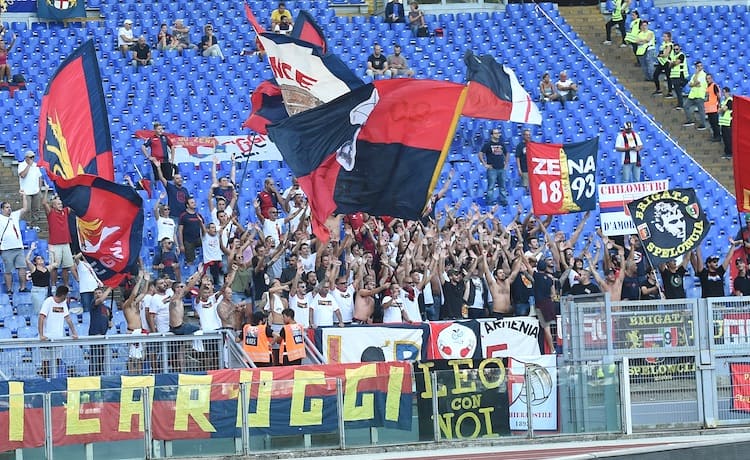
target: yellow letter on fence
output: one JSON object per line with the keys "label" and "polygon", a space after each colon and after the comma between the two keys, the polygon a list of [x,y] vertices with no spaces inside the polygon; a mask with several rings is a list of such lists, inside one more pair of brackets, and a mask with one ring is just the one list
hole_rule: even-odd
{"label": "yellow letter on fence", "polygon": [[323,400],[320,398],[310,398],[310,410],[305,412],[304,407],[306,398],[305,393],[308,385],[326,385],[325,373],[321,371],[312,371],[296,370],[294,373],[294,382],[293,386],[290,419],[290,426],[308,426],[321,425],[323,414]]}
{"label": "yellow letter on fence", "polygon": [[24,435],[24,426],[25,414],[24,409],[25,405],[24,386],[24,382],[9,382],[9,441],[23,441]]}
{"label": "yellow letter on fence", "polygon": [[[256,404],[256,412],[248,414],[248,426],[255,428],[265,428],[270,427],[270,416],[271,396],[273,385],[273,372],[269,371],[261,371],[253,376],[253,372],[240,371],[239,383],[250,383],[247,387],[247,392],[250,393],[254,385],[259,385],[257,393]],[[236,428],[242,427],[242,414],[241,399],[238,395]]]}
{"label": "yellow letter on fence", "polygon": [[174,431],[187,431],[188,427],[188,420],[191,416],[202,431],[208,433],[217,431],[210,422],[207,417],[210,411],[210,400],[212,377],[211,375],[188,375],[180,374],[178,377],[178,387],[175,408]]}
{"label": "yellow letter on fence", "polygon": [[391,421],[397,422],[399,418],[402,390],[404,375],[404,367],[392,366],[389,371],[389,377],[386,401],[386,408],[385,419]]}
{"label": "yellow letter on fence", "polygon": [[345,374],[346,382],[344,391],[343,414],[344,421],[370,420],[374,418],[374,397],[371,393],[367,394],[362,394],[362,404],[357,407],[358,391],[358,387],[361,380],[370,378],[377,377],[377,369],[375,364],[366,364],[356,368],[349,368],[345,370]]}
{"label": "yellow letter on fence", "polygon": [[81,399],[81,390],[95,390],[100,389],[100,377],[72,377],[67,380],[66,432],[67,435],[97,434],[101,432],[100,421],[98,417],[94,418],[80,419]]}
{"label": "yellow letter on fence", "polygon": [[[145,376],[121,376],[120,408],[118,430],[120,432],[132,432],[132,419],[135,414],[138,418],[138,431],[143,432],[145,426],[144,421],[143,394],[140,390],[144,387],[148,387],[152,392],[155,384],[155,378],[152,374]],[[153,393],[149,403],[149,410],[153,404]]]}

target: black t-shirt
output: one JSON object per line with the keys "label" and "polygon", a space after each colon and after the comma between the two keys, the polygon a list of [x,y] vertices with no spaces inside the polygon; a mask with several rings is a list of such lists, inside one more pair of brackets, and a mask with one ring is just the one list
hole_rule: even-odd
{"label": "black t-shirt", "polygon": [[543,300],[547,299],[551,299],[552,289],[554,282],[552,278],[549,274],[545,273],[535,272],[534,275],[534,284],[533,289],[536,302],[538,303]]}
{"label": "black t-shirt", "polygon": [[179,219],[180,215],[185,212],[187,200],[190,198],[190,194],[186,187],[182,186],[177,186],[171,182],[167,182],[166,187],[168,201],[170,209],[169,215],[174,219]]}
{"label": "black t-shirt", "polygon": [[[257,301],[261,300],[263,294],[267,291],[269,286],[266,272],[267,268],[267,264],[265,269],[257,272],[252,268],[252,280],[253,288],[254,300]],[[253,267],[257,266],[259,260],[257,255],[252,258],[251,263]]]}
{"label": "black t-shirt", "polygon": [[[658,289],[657,290],[657,291],[650,293],[644,295],[641,291],[640,295],[640,299],[643,300],[652,300],[659,299],[660,295]],[[656,284],[649,282],[651,281],[646,280],[645,282],[641,284],[641,288],[646,287],[644,288],[650,289],[657,286]]]}
{"label": "black t-shirt", "polygon": [[750,277],[747,272],[745,276],[739,276],[734,280],[733,285],[733,290],[741,292],[744,296],[750,295]]}
{"label": "black t-shirt", "polygon": [[494,142],[490,140],[484,144],[481,150],[485,155],[486,161],[493,169],[505,169],[505,163],[506,151],[504,145],[500,142]]}
{"label": "black t-shirt", "polygon": [[596,285],[592,283],[585,285],[580,283],[576,283],[570,290],[570,295],[580,295],[601,293],[600,288]]}
{"label": "black t-shirt", "polygon": [[533,278],[528,275],[524,272],[520,272],[511,285],[510,289],[512,302],[514,305],[519,304],[529,304],[529,297],[533,295]]}
{"label": "black t-shirt", "polygon": [[520,170],[525,173],[528,172],[528,169],[526,153],[526,142],[522,142],[517,145],[515,149],[515,153],[516,157],[520,163]]}
{"label": "black t-shirt", "polygon": [[134,48],[134,50],[136,54],[136,58],[142,60],[147,59],[149,58],[150,48],[148,44],[142,44],[144,45],[136,44]]}
{"label": "black t-shirt", "polygon": [[623,281],[622,287],[621,298],[623,300],[639,300],[640,296],[640,284],[637,276],[635,277],[630,277],[626,276]]}
{"label": "black t-shirt", "polygon": [[387,61],[387,59],[385,55],[381,54],[380,56],[376,56],[372,53],[368,58],[368,62],[371,64],[373,69],[378,70],[383,70]]}
{"label": "black t-shirt", "polygon": [[674,273],[665,268],[661,272],[662,279],[664,284],[665,295],[667,299],[681,299],[686,298],[686,293],[684,288],[683,279],[687,271],[683,266],[678,266]]}
{"label": "black t-shirt", "polygon": [[201,223],[203,220],[201,216],[196,212],[190,213],[186,211],[182,213],[179,219],[179,225],[183,225],[182,234],[183,242],[197,243],[201,242]]}
{"label": "black t-shirt", "polygon": [[463,304],[464,282],[462,281],[455,285],[449,282],[445,282],[443,285],[443,305],[441,311],[441,319],[452,319],[461,318],[461,308]]}
{"label": "black t-shirt", "polygon": [[702,290],[702,298],[717,297],[721,297],[725,296],[724,285],[724,278],[725,271],[724,267],[720,265],[717,268],[716,272],[709,273],[707,267],[698,273]]}

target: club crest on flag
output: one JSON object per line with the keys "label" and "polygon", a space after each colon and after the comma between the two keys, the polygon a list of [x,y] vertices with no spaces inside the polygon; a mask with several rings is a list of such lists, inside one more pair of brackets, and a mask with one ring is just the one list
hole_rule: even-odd
{"label": "club crest on flag", "polygon": [[693,189],[675,189],[653,194],[627,204],[633,221],[643,242],[644,247],[652,257],[654,263],[662,263],[680,256],[696,248],[707,234],[710,226],[705,214],[701,209]]}
{"label": "club crest on flag", "polygon": [[62,10],[66,10],[71,8],[75,8],[77,4],[77,0],[47,0],[47,4],[52,7]]}
{"label": "club crest on flag", "polygon": [[50,161],[50,168],[53,175],[66,179],[69,179],[84,173],[82,166],[78,164],[78,169],[75,170],[69,154],[67,140],[64,136],[59,118],[56,113],[48,118],[47,135],[45,142],[45,146],[48,151],[56,156],[56,162]]}
{"label": "club crest on flag", "polygon": [[[80,248],[83,253],[89,255],[94,254],[98,254],[100,262],[108,268],[112,267],[124,259],[119,243],[116,239],[108,240],[113,235],[117,234],[120,230],[119,226],[110,227],[104,226],[101,219],[87,220],[76,218]],[[103,246],[106,249],[109,254],[103,254]]]}

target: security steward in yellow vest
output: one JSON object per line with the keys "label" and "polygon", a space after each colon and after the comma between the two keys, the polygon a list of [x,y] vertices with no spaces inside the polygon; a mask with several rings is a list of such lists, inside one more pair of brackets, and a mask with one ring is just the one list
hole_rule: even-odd
{"label": "security steward in yellow vest", "polygon": [[641,66],[644,76],[644,81],[652,81],[653,68],[652,67],[654,61],[655,35],[653,31],[649,30],[649,22],[645,20],[641,20],[640,25],[640,29],[637,35],[636,42],[637,46],[636,51],[636,56]]}
{"label": "security steward in yellow vest", "polygon": [[616,25],[620,32],[622,40],[620,47],[626,47],[625,39],[626,35],[625,28],[625,16],[628,10],[629,0],[613,0],[614,8],[612,12],[611,19],[605,24],[606,40],[602,43],[606,45],[611,45],[611,34],[612,28]]}
{"label": "security steward in yellow vest", "polygon": [[629,30],[625,37],[625,42],[631,45],[634,55],[636,55],[636,65],[641,65],[637,58],[637,54],[636,54],[638,47],[637,41],[640,28],[641,20],[639,14],[637,10],[633,10],[631,13],[631,21]]}
{"label": "security steward in yellow vest", "polygon": [[688,83],[689,88],[688,98],[684,105],[684,109],[686,117],[686,121],[682,127],[688,127],[693,126],[697,123],[694,120],[693,111],[698,110],[698,117],[697,121],[698,125],[697,130],[706,130],[705,121],[704,103],[706,96],[706,90],[707,86],[706,75],[701,61],[697,61],[695,65],[695,70]]}
{"label": "security steward in yellow vest", "polygon": [[677,105],[674,110],[683,110],[683,88],[687,82],[688,68],[687,59],[679,44],[675,43],[673,45],[673,50],[669,61],[670,73],[669,75],[673,90],[677,98]]}
{"label": "security steward in yellow vest", "polygon": [[669,78],[669,59],[672,52],[672,36],[671,32],[664,32],[662,36],[662,41],[657,55],[652,78],[655,85],[655,91],[651,95],[658,95],[662,94],[660,83],[660,77],[662,73],[665,74],[667,86],[667,94],[671,94],[672,90],[671,80]]}
{"label": "security steward in yellow vest", "polygon": [[284,321],[284,325],[276,339],[280,346],[279,354],[281,359],[282,365],[301,365],[306,355],[304,340],[304,327],[296,322],[294,318],[295,314],[294,310],[287,308],[282,311],[282,316]]}
{"label": "security steward in yellow vest", "polygon": [[719,117],[718,112],[720,105],[720,87],[714,82],[711,74],[706,74],[707,87],[706,90],[706,96],[704,104],[704,109],[712,131],[712,142],[721,142],[721,131],[718,123]]}
{"label": "security steward in yellow vest", "polygon": [[271,342],[275,340],[276,334],[272,331],[271,326],[267,324],[265,315],[259,311],[255,311],[252,316],[250,322],[243,327],[241,338],[244,351],[257,367],[264,367],[272,365]]}
{"label": "security steward in yellow vest", "polygon": [[722,138],[724,145],[724,158],[728,159],[732,158],[732,107],[733,99],[729,87],[723,87],[724,98],[725,98],[719,110],[719,118],[718,122],[721,129]]}

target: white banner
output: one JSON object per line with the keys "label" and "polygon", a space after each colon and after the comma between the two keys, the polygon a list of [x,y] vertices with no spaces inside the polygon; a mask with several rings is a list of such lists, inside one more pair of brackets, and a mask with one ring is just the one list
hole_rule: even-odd
{"label": "white banner", "polygon": [[415,361],[421,358],[422,347],[426,337],[422,328],[392,327],[355,327],[341,328],[331,327],[322,329],[322,352],[328,364],[337,363],[354,363],[378,361]]}
{"label": "white banner", "polygon": [[538,340],[538,336],[540,329],[538,319],[530,317],[514,317],[503,319],[478,319],[483,353],[483,358],[498,357],[523,356],[539,356],[540,352]]}
{"label": "white banner", "polygon": [[[197,164],[204,161],[211,161],[215,155],[220,161],[282,161],[282,157],[275,145],[266,135],[258,134],[247,134],[249,135],[217,136],[210,138],[179,138],[187,141],[201,140],[197,142],[191,142],[190,146],[181,145],[179,140],[174,143],[176,163],[189,162]],[[205,145],[196,145],[201,144],[215,144],[215,146]]]}
{"label": "white banner", "polygon": [[510,429],[526,431],[528,426],[527,407],[527,398],[525,380],[526,373],[525,366],[529,365],[529,386],[532,394],[530,396],[534,430],[550,430],[555,432],[558,428],[556,355],[544,355],[535,357],[510,358],[508,371],[511,403],[510,408]]}
{"label": "white banner", "polygon": [[600,213],[600,223],[603,234],[607,236],[626,235],[638,233],[631,218],[625,211],[625,206],[632,201],[657,192],[669,190],[669,179],[655,181],[631,183],[599,184],[598,190]]}

